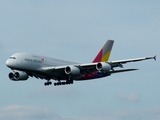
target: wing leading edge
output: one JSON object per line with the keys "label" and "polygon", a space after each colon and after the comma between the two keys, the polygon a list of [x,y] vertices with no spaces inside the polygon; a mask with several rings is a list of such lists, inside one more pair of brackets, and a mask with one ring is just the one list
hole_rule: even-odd
{"label": "wing leading edge", "polygon": [[145,60],[152,59],[156,60],[156,56],[152,56],[154,57],[148,57],[136,58],[132,59],[120,60],[113,61],[109,62],[111,64],[112,68],[116,67],[120,67],[123,68],[123,65],[121,65],[129,62],[136,62]]}

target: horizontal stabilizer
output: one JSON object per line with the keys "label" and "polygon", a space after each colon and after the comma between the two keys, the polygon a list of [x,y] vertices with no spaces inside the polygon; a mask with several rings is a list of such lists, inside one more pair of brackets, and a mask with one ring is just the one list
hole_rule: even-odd
{"label": "horizontal stabilizer", "polygon": [[124,70],[119,70],[109,71],[110,74],[122,72],[125,72],[137,70],[139,69],[122,69]]}

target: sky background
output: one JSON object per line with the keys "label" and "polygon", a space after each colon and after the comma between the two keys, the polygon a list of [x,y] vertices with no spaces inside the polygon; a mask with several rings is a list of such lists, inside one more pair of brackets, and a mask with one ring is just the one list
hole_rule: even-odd
{"label": "sky background", "polygon": [[[160,64],[159,60],[160,42],[160,0],[136,0],[132,1],[126,0],[118,1],[120,0],[103,0],[99,1],[93,0],[73,0],[67,1],[59,0],[55,1],[51,0],[13,0],[0,0],[0,64],[1,73],[0,78],[1,82],[0,87],[0,119],[7,120],[81,120],[160,120],[160,76],[159,72]],[[8,75],[11,70],[5,66],[5,62],[13,53],[20,52],[27,52],[42,55],[55,57],[78,62],[86,63],[91,62],[108,39],[113,39],[115,41],[110,59],[110,61],[115,60],[124,59],[157,55],[157,61],[151,60],[141,62],[124,64],[124,68],[137,68],[141,70],[126,73],[114,74],[112,76],[100,79],[89,81],[76,82],[72,85],[60,86],[44,86],[45,81],[34,78],[30,78],[26,81],[21,81],[17,82],[9,80]]]}

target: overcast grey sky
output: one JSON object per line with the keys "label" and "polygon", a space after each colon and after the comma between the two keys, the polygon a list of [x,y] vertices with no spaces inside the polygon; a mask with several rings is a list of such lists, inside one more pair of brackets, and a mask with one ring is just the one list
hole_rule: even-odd
{"label": "overcast grey sky", "polygon": [[104,44],[107,39],[114,39],[115,41],[110,60],[115,60],[149,56],[155,55],[159,56],[160,47],[160,1],[156,0],[137,0],[133,1],[125,0],[120,1],[116,0],[110,1],[103,0],[99,1],[93,0],[86,1],[82,0],[78,1],[74,0],[67,1],[39,0],[29,0],[25,1],[19,0],[0,0],[0,40],[1,66],[0,105],[0,119],[7,120],[54,120],[127,120],[160,120],[160,80],[159,67],[160,64],[158,56],[156,62],[152,60],[136,63],[130,63],[123,66],[126,68],[138,68],[138,71],[117,74],[104,78],[90,81],[76,82],[73,85],[53,87],[55,86],[46,86],[42,85],[45,81],[33,78],[30,78],[28,81],[16,82],[9,80],[8,75],[11,70],[5,66],[5,62],[13,53],[20,52],[27,52],[42,55],[49,56],[80,62],[91,62]]}

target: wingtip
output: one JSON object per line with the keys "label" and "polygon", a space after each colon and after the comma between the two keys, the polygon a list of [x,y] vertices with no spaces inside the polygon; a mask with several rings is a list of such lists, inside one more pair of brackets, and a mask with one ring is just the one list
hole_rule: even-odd
{"label": "wingtip", "polygon": [[156,54],[153,58],[156,62]]}

